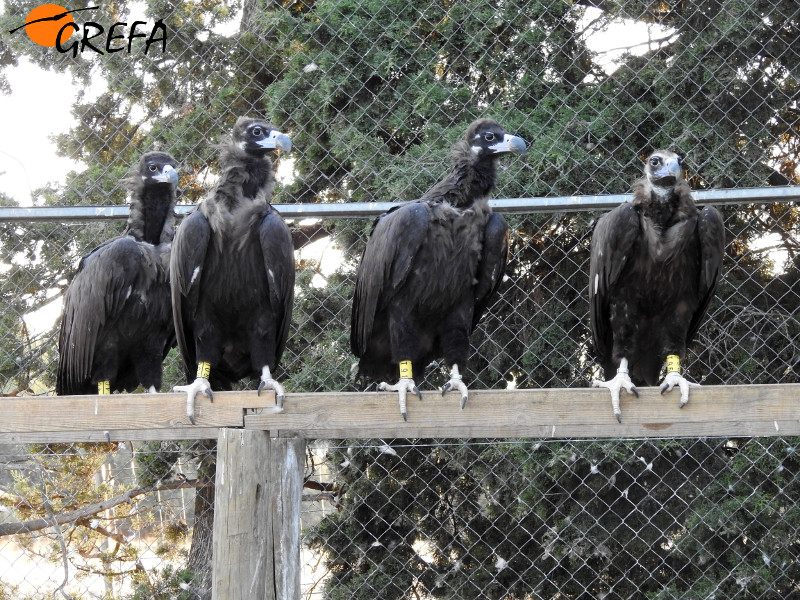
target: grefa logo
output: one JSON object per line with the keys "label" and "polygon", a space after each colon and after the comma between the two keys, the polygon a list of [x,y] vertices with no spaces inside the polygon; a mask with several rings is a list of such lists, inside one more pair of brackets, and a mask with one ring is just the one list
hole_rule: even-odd
{"label": "grefa logo", "polygon": [[87,50],[99,54],[127,51],[129,55],[135,46],[143,47],[143,54],[147,54],[153,44],[163,53],[166,49],[167,37],[167,30],[161,18],[153,23],[148,36],[145,31],[148,21],[134,20],[129,27],[127,22],[116,22],[107,29],[99,23],[92,21],[86,21],[81,24],[76,23],[72,13],[97,10],[98,6],[69,10],[57,4],[43,4],[30,11],[22,25],[8,32],[13,34],[23,29],[33,42],[44,47],[55,47],[59,53],[71,53],[73,57]]}

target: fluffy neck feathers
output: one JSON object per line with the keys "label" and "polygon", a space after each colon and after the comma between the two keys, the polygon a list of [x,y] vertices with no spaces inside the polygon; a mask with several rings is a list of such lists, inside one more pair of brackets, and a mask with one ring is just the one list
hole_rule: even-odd
{"label": "fluffy neck feathers", "polygon": [[231,209],[242,199],[254,199],[259,195],[266,204],[270,202],[274,185],[274,177],[271,161],[267,155],[259,156],[252,155],[231,143],[222,149],[219,163],[222,170],[222,175],[216,189],[215,197],[226,203]]}
{"label": "fluffy neck feathers", "polygon": [[484,156],[474,153],[468,141],[462,140],[453,147],[451,154],[451,170],[449,174],[426,194],[425,198],[433,200],[441,200],[460,208],[470,207],[474,202],[487,198],[494,187],[496,179],[496,156]]}
{"label": "fluffy neck feathers", "polygon": [[634,183],[633,190],[633,205],[639,207],[645,216],[649,218],[657,225],[661,227],[666,227],[678,221],[685,220],[698,212],[691,196],[691,190],[688,184],[683,180],[679,181],[672,187],[653,186],[645,177]]}
{"label": "fluffy neck feathers", "polygon": [[130,213],[127,223],[126,233],[139,241],[143,241],[155,245],[171,242],[174,236],[174,219],[173,208],[175,204],[175,189],[169,184],[158,183],[153,185],[143,185],[137,190],[132,190],[132,196]]}

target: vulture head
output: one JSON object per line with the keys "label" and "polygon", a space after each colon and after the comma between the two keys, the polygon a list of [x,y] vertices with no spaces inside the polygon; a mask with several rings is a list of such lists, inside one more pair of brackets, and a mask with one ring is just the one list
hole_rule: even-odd
{"label": "vulture head", "polygon": [[644,173],[653,188],[672,188],[677,182],[681,180],[683,175],[682,166],[682,158],[674,152],[662,150],[657,150],[650,155],[647,160],[644,169]]}
{"label": "vulture head", "polygon": [[132,167],[126,183],[129,190],[131,207],[126,234],[155,245],[171,241],[174,234],[173,208],[176,200],[176,193],[178,182],[177,162],[169,153],[152,151],[142,155],[137,164]]}
{"label": "vulture head", "polygon": [[508,153],[523,155],[526,151],[526,143],[522,138],[508,133],[497,123],[490,119],[479,119],[471,124],[467,130],[465,140],[470,146],[475,162],[491,157],[496,157]]}
{"label": "vulture head", "polygon": [[147,152],[140,158],[136,172],[140,177],[143,185],[148,186],[159,184],[166,184],[177,187],[178,181],[178,174],[176,169],[177,163],[171,155],[161,152]]}
{"label": "vulture head", "polygon": [[280,132],[275,126],[264,120],[254,118],[240,117],[234,126],[232,135],[233,143],[249,154],[256,156],[263,156],[274,150],[285,152],[291,151],[291,140],[287,135]]}

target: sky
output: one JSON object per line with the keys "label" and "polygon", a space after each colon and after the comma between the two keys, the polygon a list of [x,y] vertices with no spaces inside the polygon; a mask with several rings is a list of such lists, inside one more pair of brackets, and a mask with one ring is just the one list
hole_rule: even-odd
{"label": "sky", "polygon": [[70,112],[73,97],[44,92],[48,90],[74,90],[69,75],[45,71],[22,59],[19,67],[6,69],[5,73],[10,82],[12,90],[10,95],[0,95],[0,113],[3,123],[3,134],[0,138],[0,190],[16,199],[20,204],[29,205],[32,190],[42,186],[49,181],[60,181],[68,171],[76,168],[76,162],[56,155],[56,147],[51,137],[68,131],[74,120]]}

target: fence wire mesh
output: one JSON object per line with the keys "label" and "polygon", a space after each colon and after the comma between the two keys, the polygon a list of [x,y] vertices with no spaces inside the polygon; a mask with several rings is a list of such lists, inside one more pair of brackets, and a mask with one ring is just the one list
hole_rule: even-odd
{"label": "fence wire mesh", "polygon": [[[156,148],[173,153],[180,163],[180,202],[196,203],[215,179],[216,148],[239,115],[265,115],[292,137],[295,150],[280,164],[277,201],[313,203],[410,200],[423,194],[446,170],[448,148],[475,116],[491,116],[530,143],[525,159],[503,162],[495,198],[625,193],[640,171],[641,157],[658,146],[683,152],[694,189],[763,187],[799,183],[800,6],[794,0],[634,2],[324,0],[100,3],[87,18],[108,30],[113,23],[146,20],[145,32],[159,19],[168,27],[165,49],[134,39],[128,51],[74,55],[39,46],[17,29],[37,1],[7,0],[1,17],[0,88],[12,91],[63,73],[43,107],[17,106],[5,116],[2,151],[26,163],[28,176],[17,186],[16,166],[2,166],[2,206],[122,205],[126,199],[122,179],[143,151]],[[593,441],[356,441],[315,445],[307,460],[305,591],[310,598],[790,598],[797,595],[796,439]],[[212,499],[213,443],[5,446],[0,449],[0,598],[205,598]],[[511,262],[497,301],[475,334],[468,377],[472,388],[584,387],[596,370],[589,350],[586,289],[592,211],[548,212],[531,205],[530,213],[506,215],[511,227]],[[795,202],[725,204],[726,250],[722,282],[685,365],[690,378],[709,384],[794,383],[799,375],[798,209]],[[60,298],[81,256],[122,229],[119,221],[76,222],[0,222],[0,389],[5,396],[52,393]],[[278,375],[291,391],[355,390],[347,336],[353,276],[372,219],[310,219],[292,222],[297,256],[297,295],[289,343]],[[44,121],[65,170],[46,160],[44,137],[28,162],[21,144]],[[165,362],[165,388],[183,381],[174,349]],[[43,118],[67,100],[73,111],[66,128]],[[440,368],[432,364],[422,385],[432,389],[445,381]]]}
{"label": "fence wire mesh", "polygon": [[[793,598],[798,592],[798,439],[705,439],[548,441],[348,440],[313,444],[309,450],[304,508],[303,592],[306,598]],[[186,444],[52,445],[2,448],[1,598],[100,598],[163,599],[208,597],[207,583],[192,570],[192,528],[211,511],[204,490],[214,489],[204,474],[214,453],[205,442]]]}

